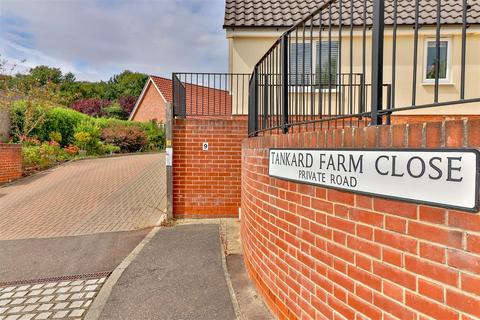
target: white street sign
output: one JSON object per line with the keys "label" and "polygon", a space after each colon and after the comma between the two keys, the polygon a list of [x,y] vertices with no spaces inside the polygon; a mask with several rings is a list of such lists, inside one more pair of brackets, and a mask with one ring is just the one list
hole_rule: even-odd
{"label": "white street sign", "polygon": [[476,150],[465,149],[421,150],[377,150],[319,149],[270,149],[269,160],[269,175],[274,177],[302,183],[306,183],[360,193],[441,206],[470,211],[477,212],[479,203],[479,169],[480,153]]}

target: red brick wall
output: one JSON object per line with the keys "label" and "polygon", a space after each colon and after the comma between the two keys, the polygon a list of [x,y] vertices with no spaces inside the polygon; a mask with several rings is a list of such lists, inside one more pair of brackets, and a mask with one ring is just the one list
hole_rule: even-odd
{"label": "red brick wall", "polygon": [[150,83],[133,117],[132,118],[133,121],[144,122],[155,120],[159,122],[165,123],[166,111],[166,106],[165,102],[158,91],[152,83]]}
{"label": "red brick wall", "polygon": [[[238,210],[240,206],[241,190],[241,142],[247,135],[247,122],[245,118],[213,119],[188,118],[173,120],[173,209],[174,217],[212,217],[238,216]],[[203,151],[202,149],[203,142],[209,142],[209,151]]]}
{"label": "red brick wall", "polygon": [[12,181],[21,177],[22,175],[22,156],[21,145],[17,144],[4,144],[0,143],[0,184]]}
{"label": "red brick wall", "polygon": [[476,119],[480,119],[480,115],[406,115],[396,114],[391,116],[391,123],[394,124],[420,123],[427,122],[436,122],[456,120]]}
{"label": "red brick wall", "polygon": [[471,319],[480,318],[480,215],[350,193],[275,179],[268,176],[268,147],[351,147],[356,148],[371,147],[480,147],[480,120],[471,120],[350,129],[254,138],[244,140],[242,154],[242,213],[241,228],[244,257],[249,272],[271,308],[280,318],[323,319]]}

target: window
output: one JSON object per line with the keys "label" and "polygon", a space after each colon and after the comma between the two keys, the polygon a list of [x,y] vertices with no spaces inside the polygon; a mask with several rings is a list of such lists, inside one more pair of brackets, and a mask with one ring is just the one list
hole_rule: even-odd
{"label": "window", "polygon": [[318,86],[324,89],[329,87],[329,84],[335,87],[337,80],[338,56],[339,44],[336,40],[331,42],[325,41],[313,41],[315,50],[312,50],[312,43],[292,43],[290,46],[290,85],[311,85]]}
{"label": "window", "polygon": [[425,49],[424,79],[424,82],[429,83],[434,82],[438,72],[438,77],[440,82],[449,82],[450,66],[450,41],[447,39],[441,39],[439,46],[440,50],[439,61],[439,66],[437,71],[437,49],[436,40],[432,39],[426,40]]}
{"label": "window", "polygon": [[311,43],[292,43],[290,46],[290,68],[289,72],[290,76],[290,85],[309,85],[311,81],[310,77],[312,70],[312,54]]}
{"label": "window", "polygon": [[328,90],[329,85],[335,86],[337,82],[338,65],[339,45],[338,41],[333,41],[329,43],[328,41],[324,41],[320,42],[317,42],[316,59],[316,66],[315,70],[316,80],[315,85],[320,85],[321,88],[327,88]]}

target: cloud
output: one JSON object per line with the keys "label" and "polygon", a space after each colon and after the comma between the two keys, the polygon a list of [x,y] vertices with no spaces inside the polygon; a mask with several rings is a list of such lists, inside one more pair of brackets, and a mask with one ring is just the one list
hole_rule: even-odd
{"label": "cloud", "polygon": [[27,59],[29,65],[46,64],[59,67],[63,70],[74,72],[79,79],[90,80],[108,79],[112,74],[126,69],[153,74],[168,75],[173,71],[216,72],[226,71],[227,63],[227,42],[222,28],[223,18],[224,0],[138,0],[134,1],[114,0],[37,0],[0,0],[0,54],[10,60]]}

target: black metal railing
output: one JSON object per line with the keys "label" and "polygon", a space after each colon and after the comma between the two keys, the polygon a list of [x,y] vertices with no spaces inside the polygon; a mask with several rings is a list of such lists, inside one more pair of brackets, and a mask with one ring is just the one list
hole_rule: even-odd
{"label": "black metal railing", "polygon": [[[480,3],[468,0],[459,0],[453,4],[448,1],[394,0],[327,0],[320,3],[318,8],[283,34],[257,63],[250,78],[248,106],[250,137],[265,132],[286,132],[328,127],[390,124],[390,117],[394,112],[480,102],[480,81],[466,84],[467,79],[474,78],[480,64],[480,57],[471,43],[479,38],[469,40],[467,31],[471,24],[480,24],[477,13],[480,9]],[[414,17],[404,15],[414,6]],[[468,58],[472,68],[466,68]],[[455,66],[456,75],[450,70]]]}
{"label": "black metal railing", "polygon": [[222,116],[243,115],[247,115],[248,83],[251,74],[211,73],[173,73],[172,77],[173,81],[173,108],[174,116],[178,117],[199,116]]}

